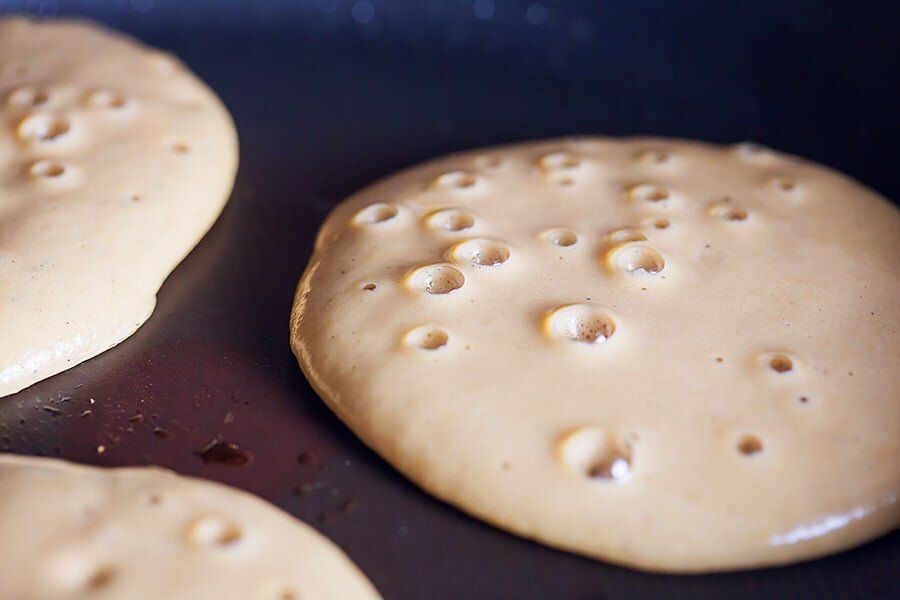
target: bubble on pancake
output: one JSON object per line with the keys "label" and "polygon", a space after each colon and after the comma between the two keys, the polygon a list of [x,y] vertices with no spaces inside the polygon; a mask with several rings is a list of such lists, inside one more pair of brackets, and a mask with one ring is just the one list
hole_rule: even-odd
{"label": "bubble on pancake", "polygon": [[639,230],[631,228],[620,228],[609,232],[606,236],[607,241],[612,244],[622,244],[630,242],[643,241],[647,241],[647,236]]}
{"label": "bubble on pancake", "polygon": [[106,89],[95,89],[87,93],[84,97],[84,101],[85,105],[93,108],[110,109],[114,110],[123,108],[127,105],[127,100],[125,96],[117,92]]}
{"label": "bubble on pancake", "polygon": [[753,456],[762,453],[764,450],[764,446],[762,441],[756,434],[746,434],[741,436],[737,443],[737,448],[740,454],[747,456]]}
{"label": "bubble on pancake", "polygon": [[610,483],[624,483],[632,473],[633,450],[630,441],[612,434],[604,429],[593,426],[586,426],[575,429],[564,436],[558,444],[558,456],[564,466],[573,472],[589,480]]}
{"label": "bubble on pancake", "polygon": [[493,240],[481,238],[477,238],[465,242],[455,247],[451,253],[458,261],[469,263],[475,266],[490,267],[501,265],[509,259],[510,255],[510,251],[508,247],[500,242]]}
{"label": "bubble on pancake", "polygon": [[575,245],[578,241],[578,237],[576,233],[570,230],[562,228],[554,228],[542,232],[541,237],[552,244],[562,247],[569,247]]}
{"label": "bubble on pancake", "polygon": [[363,209],[356,214],[354,218],[354,222],[360,225],[378,225],[389,221],[395,218],[398,214],[398,210],[396,206],[383,203],[375,203]]}
{"label": "bubble on pancake", "polygon": [[475,174],[469,172],[456,170],[444,173],[437,177],[432,184],[436,187],[451,190],[464,191],[474,189],[480,182],[480,178]]}
{"label": "bubble on pancake", "polygon": [[582,158],[574,153],[566,151],[556,151],[543,156],[538,160],[538,165],[542,170],[550,172],[559,171],[569,171],[577,169],[582,166]]}
{"label": "bubble on pancake", "polygon": [[235,523],[214,515],[207,515],[190,522],[186,529],[187,540],[198,546],[215,549],[225,549],[234,547],[243,540],[244,534],[241,528]]}
{"label": "bubble on pancake", "polygon": [[663,187],[649,183],[642,183],[633,186],[629,189],[627,195],[630,200],[654,203],[666,201],[670,198],[671,194],[668,190]]}
{"label": "bubble on pancake", "polygon": [[748,210],[734,203],[729,196],[727,196],[712,204],[709,209],[709,214],[724,221],[738,222],[747,220],[749,216]]}
{"label": "bubble on pancake", "polygon": [[555,184],[561,187],[569,187],[575,185],[575,181],[572,177],[564,175],[556,174],[552,174],[547,177],[547,181],[550,183]]}
{"label": "bubble on pancake", "polygon": [[787,195],[794,193],[798,190],[798,183],[793,179],[786,177],[776,177],[769,181],[769,185],[779,193]]}
{"label": "bubble on pancake", "polygon": [[648,245],[641,243],[625,243],[613,247],[607,253],[606,264],[622,272],[636,276],[655,275],[661,272],[666,266],[665,258],[659,251]]}
{"label": "bubble on pancake", "polygon": [[45,106],[50,102],[50,93],[45,89],[33,86],[22,86],[12,91],[7,97],[7,103],[10,107],[27,109]]}
{"label": "bubble on pancake", "polygon": [[641,164],[658,166],[668,163],[671,159],[671,155],[668,151],[660,149],[647,149],[639,152],[637,159]]}
{"label": "bubble on pancake", "polygon": [[589,345],[602,344],[614,335],[616,328],[615,321],[606,311],[599,307],[588,303],[580,303],[558,307],[551,312],[547,320],[549,333],[557,339]]}
{"label": "bubble on pancake", "polygon": [[449,294],[463,287],[465,283],[465,277],[461,271],[452,265],[444,264],[434,264],[421,267],[412,272],[408,279],[413,288],[431,295],[444,295]]}
{"label": "bubble on pancake", "polygon": [[68,135],[71,129],[71,123],[64,117],[41,113],[34,113],[23,118],[19,123],[17,130],[17,134],[20,140],[29,142],[40,143],[51,143],[56,142]]}
{"label": "bubble on pancake", "polygon": [[772,153],[769,149],[759,144],[751,142],[742,142],[734,146],[735,150],[740,157],[746,160],[758,160],[764,158],[771,157]]}
{"label": "bubble on pancake", "polygon": [[437,211],[429,215],[426,220],[428,225],[432,228],[436,230],[451,232],[460,232],[472,228],[475,224],[475,217],[469,212],[463,209],[452,208]]}
{"label": "bubble on pancake", "polygon": [[178,69],[178,64],[176,59],[169,55],[163,52],[148,52],[145,57],[146,62],[152,71],[161,76],[168,77],[174,74]]}
{"label": "bubble on pancake", "polygon": [[494,154],[487,154],[475,158],[473,162],[479,168],[489,170],[499,169],[504,163],[502,156]]}
{"label": "bubble on pancake", "polygon": [[268,580],[262,584],[257,592],[253,597],[253,600],[302,600],[303,596],[293,587],[277,581]]}
{"label": "bubble on pancake", "polygon": [[778,351],[780,352],[771,352],[764,354],[761,358],[766,367],[776,374],[786,374],[792,372],[796,367],[794,359],[787,353]]}
{"label": "bubble on pancake", "polygon": [[100,553],[88,547],[81,547],[75,546],[53,551],[46,557],[42,570],[42,577],[44,585],[52,589],[59,594],[98,593],[103,591],[113,583],[117,570],[109,560]]}
{"label": "bubble on pancake", "polygon": [[41,160],[32,164],[28,171],[33,177],[54,179],[64,176],[67,170],[66,166],[62,162],[50,160]]}
{"label": "bubble on pancake", "polygon": [[449,341],[449,334],[442,329],[436,327],[426,326],[422,326],[414,329],[406,334],[405,340],[408,345],[425,350],[436,350],[447,345]]}

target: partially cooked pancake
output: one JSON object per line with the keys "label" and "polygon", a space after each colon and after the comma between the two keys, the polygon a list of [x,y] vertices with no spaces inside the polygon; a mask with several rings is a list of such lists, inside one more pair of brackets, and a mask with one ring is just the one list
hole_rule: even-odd
{"label": "partially cooked pancake", "polygon": [[291,341],[301,366],[323,399],[365,442],[427,491],[491,523],[550,545],[630,566],[660,571],[707,571],[786,563],[837,551],[882,534],[900,522],[900,335],[900,213],[886,201],[847,177],[808,162],[750,145],[726,147],[662,139],[588,138],[499,147],[446,157],[403,172],[358,193],[335,209],[323,227],[297,294],[291,321]]}

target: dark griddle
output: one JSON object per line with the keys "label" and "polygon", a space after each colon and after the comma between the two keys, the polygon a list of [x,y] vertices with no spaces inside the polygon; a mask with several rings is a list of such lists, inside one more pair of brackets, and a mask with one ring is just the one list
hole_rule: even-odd
{"label": "dark griddle", "polygon": [[[222,96],[234,116],[241,136],[241,166],[233,198],[215,227],[163,286],[155,314],[135,336],[101,356],[0,402],[0,449],[106,465],[157,464],[253,490],[321,530],[349,553],[388,598],[785,597],[789,595],[883,597],[897,592],[900,538],[897,533],[840,555],[792,567],[722,575],[677,577],[643,574],[551,550],[484,525],[422,493],[364,447],[320,402],[300,373],[289,350],[287,324],[294,289],[324,215],[341,198],[377,178],[429,157],[475,146],[565,134],[659,134],[728,142],[751,139],[840,168],[892,198],[900,198],[897,74],[900,70],[900,2],[729,2],[667,1],[544,2],[547,14],[528,1],[496,0],[492,18],[477,20],[471,0],[374,0],[374,20],[351,0],[241,1],[145,0],[98,2],[0,0],[0,10],[89,15],[177,53]],[[205,462],[195,453],[217,436],[253,452],[254,460],[244,467]]]}

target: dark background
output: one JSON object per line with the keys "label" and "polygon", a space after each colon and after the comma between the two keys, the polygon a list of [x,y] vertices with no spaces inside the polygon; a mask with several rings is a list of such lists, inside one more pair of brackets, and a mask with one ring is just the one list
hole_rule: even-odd
{"label": "dark background", "polygon": [[[547,549],[486,526],[425,495],[365,448],[324,407],[306,383],[289,350],[287,324],[294,288],[311,250],[313,236],[330,207],[356,189],[394,170],[451,151],[482,145],[568,134],[654,134],[726,142],[752,140],[838,168],[892,198],[900,198],[897,143],[900,138],[900,2],[677,1],[358,0],[83,0],[0,0],[0,11],[49,16],[84,14],[175,52],[224,99],[241,135],[241,166],[232,200],[213,230],[166,282],[153,317],[136,335],[101,356],[0,402],[0,450],[57,456],[102,465],[157,464],[250,489],[309,522],[343,547],[388,598],[815,597],[890,597],[900,590],[900,534],[893,534],[853,551],[801,565],[743,573],[677,577],[643,574]],[[205,462],[196,452],[215,439],[238,444],[253,457],[245,466]]]}

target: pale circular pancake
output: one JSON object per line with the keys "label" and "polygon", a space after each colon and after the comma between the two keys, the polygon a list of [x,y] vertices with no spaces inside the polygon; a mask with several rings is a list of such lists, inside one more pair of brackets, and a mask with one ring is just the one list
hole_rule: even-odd
{"label": "pale circular pancake", "polygon": [[36,22],[11,17],[0,21],[0,302],[0,396],[7,395],[97,355],[131,335],[151,314],[160,284],[213,224],[230,192],[237,163],[237,138],[229,115],[214,94],[173,57],[84,22]]}
{"label": "pale circular pancake", "polygon": [[50,459],[0,455],[0,590],[3,598],[64,600],[106,598],[153,599],[237,598],[255,600],[365,599],[379,597],[371,583],[336,546],[313,529],[249,493],[204,480],[182,477],[160,468],[96,468]]}
{"label": "pale circular pancake", "polygon": [[900,522],[900,336],[900,215],[895,207],[847,177],[808,162],[751,145],[724,147],[670,140],[585,138],[501,147],[444,157],[387,179],[347,199],[327,218],[297,293],[291,321],[291,343],[302,368],[323,399],[365,442],[427,491],[491,523],[546,544],[625,565],[660,571],[708,571],[785,563],[834,552],[886,532]]}

